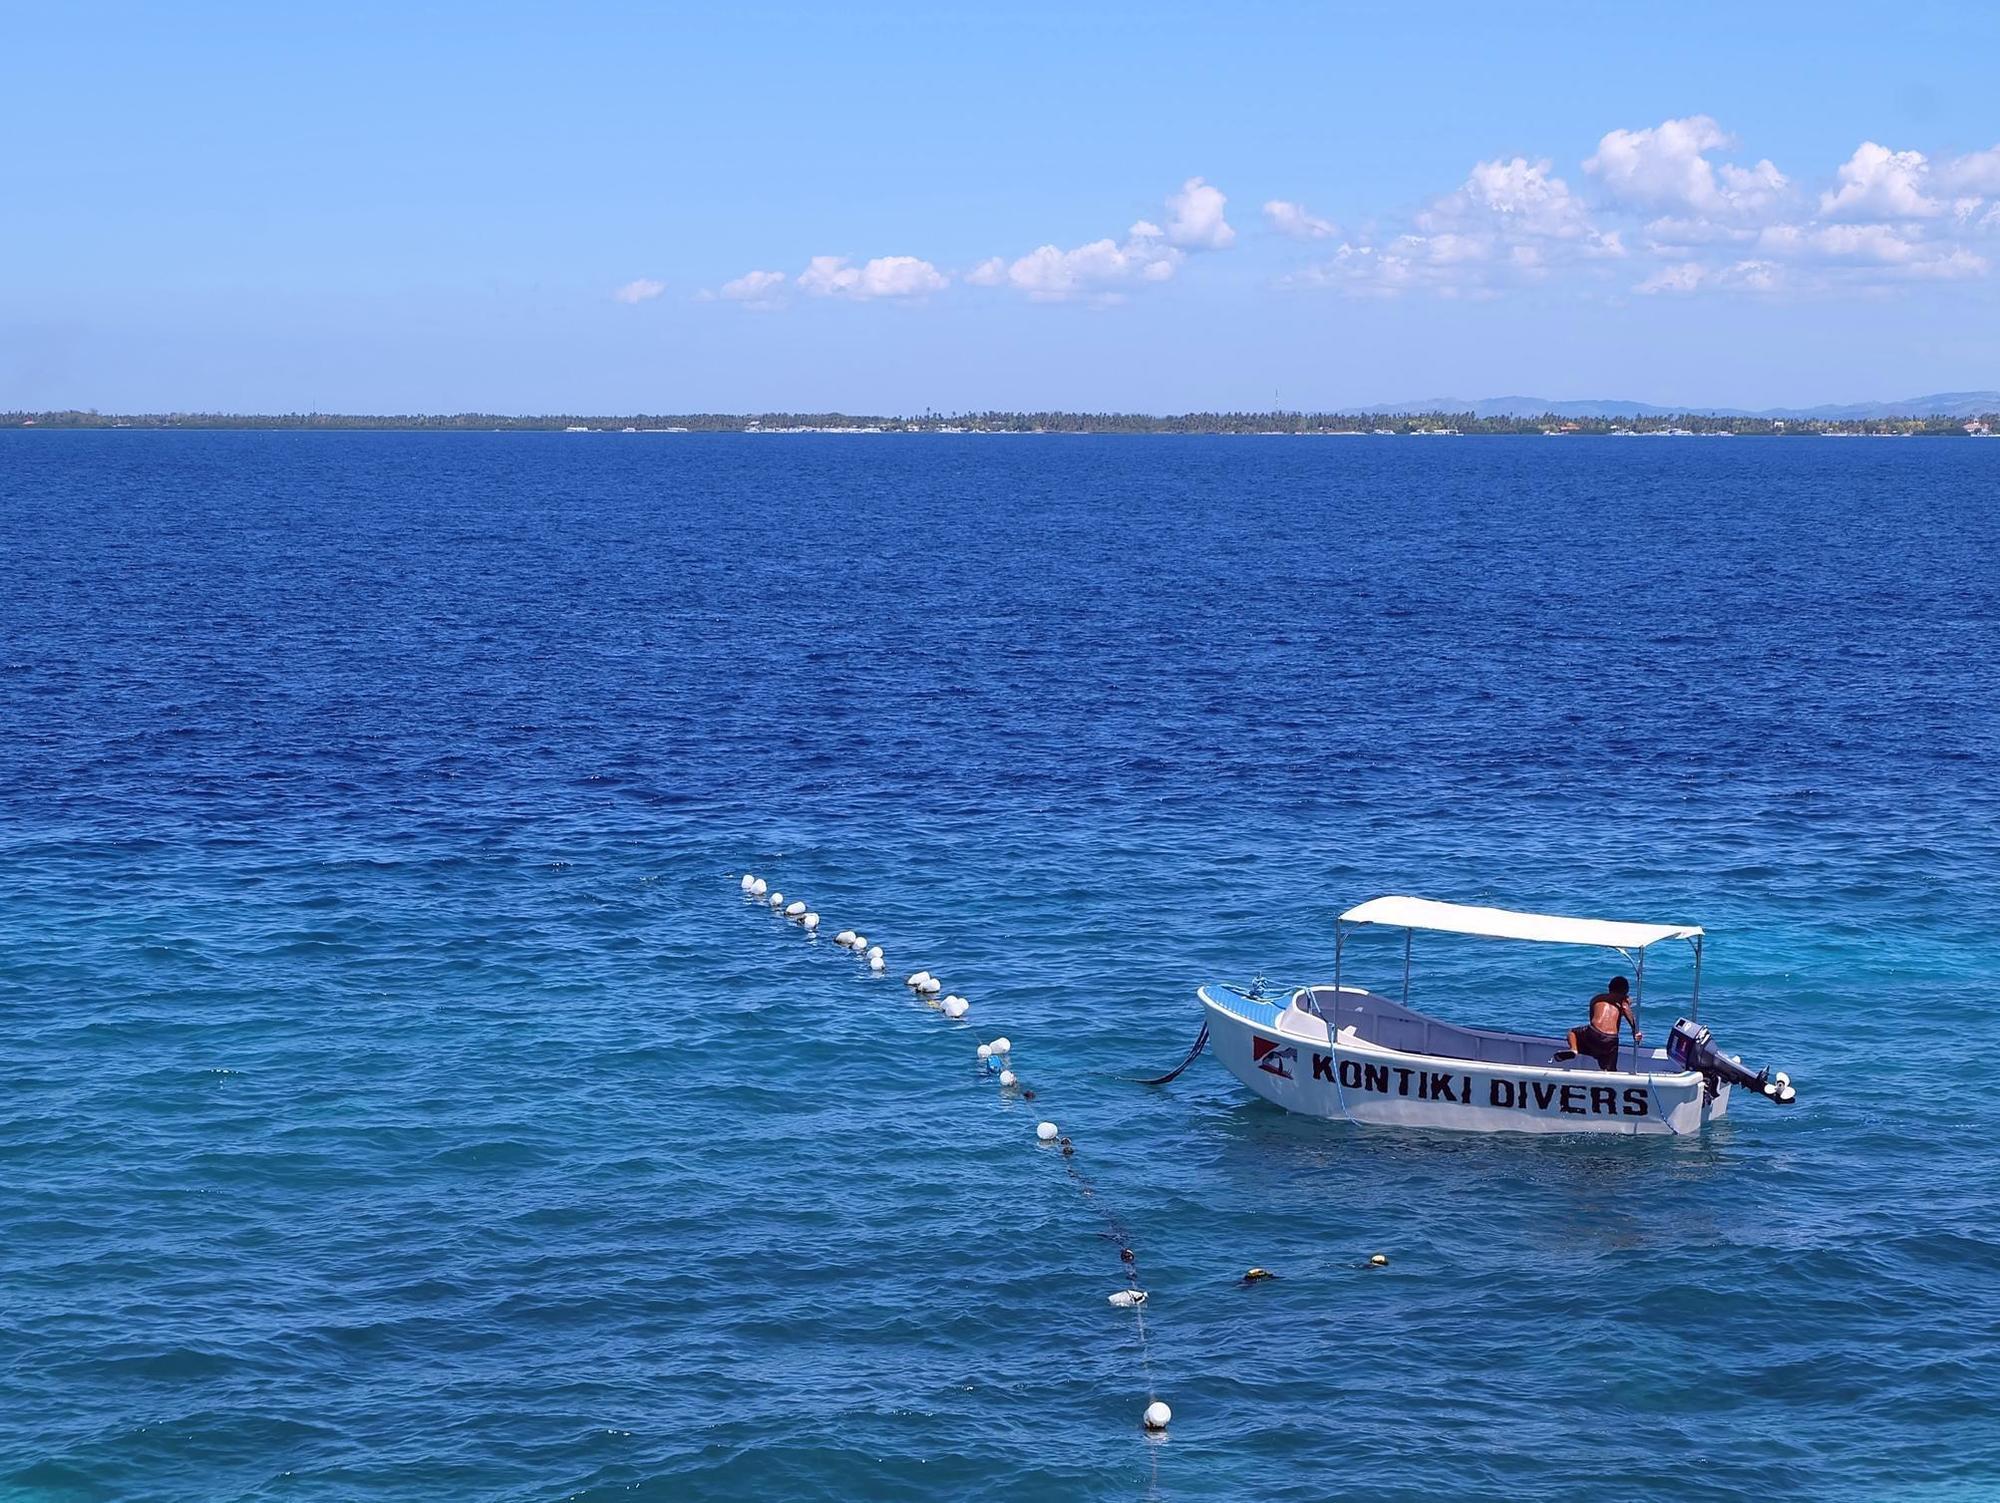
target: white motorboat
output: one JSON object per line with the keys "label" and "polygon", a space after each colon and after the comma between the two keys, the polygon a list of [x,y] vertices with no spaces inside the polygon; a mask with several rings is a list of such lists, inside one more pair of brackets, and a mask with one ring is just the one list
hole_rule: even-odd
{"label": "white motorboat", "polygon": [[[1261,1096],[1292,1112],[1374,1125],[1483,1132],[1690,1134],[1727,1114],[1733,1088],[1739,1085],[1784,1104],[1796,1095],[1786,1075],[1751,1071],[1716,1047],[1698,1020],[1702,928],[1545,915],[1387,895],[1346,911],[1336,922],[1334,982],[1267,994],[1263,985],[1201,987],[1207,1034],[1226,1067]],[[1661,1043],[1640,1045],[1622,1034],[1615,1070],[1587,1056],[1566,1058],[1566,1038],[1459,1025],[1434,1018],[1409,1006],[1413,936],[1420,931],[1608,949],[1624,957],[1634,972],[1634,1013],[1642,1000],[1648,951],[1671,940],[1689,944],[1694,962],[1685,1011]],[[1355,931],[1369,928],[1401,929],[1404,935],[1401,1002],[1343,982],[1343,952]]]}

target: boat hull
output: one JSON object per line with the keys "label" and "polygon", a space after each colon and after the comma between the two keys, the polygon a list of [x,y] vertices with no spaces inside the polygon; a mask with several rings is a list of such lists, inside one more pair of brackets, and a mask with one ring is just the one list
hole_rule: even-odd
{"label": "boat hull", "polygon": [[1321,1018],[1278,1003],[1229,996],[1226,1003],[1202,988],[1212,1046],[1226,1068],[1261,1097],[1291,1112],[1370,1125],[1468,1132],[1657,1135],[1688,1135],[1727,1112],[1728,1086],[1710,1092],[1699,1074],[1668,1069],[1655,1073],[1553,1067],[1391,1050],[1354,1037],[1349,1029],[1334,1038]]}

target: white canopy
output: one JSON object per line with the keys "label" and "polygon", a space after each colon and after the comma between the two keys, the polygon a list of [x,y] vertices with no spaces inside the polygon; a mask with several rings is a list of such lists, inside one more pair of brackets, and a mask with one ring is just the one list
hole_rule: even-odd
{"label": "white canopy", "polygon": [[1594,946],[1623,950],[1641,949],[1667,939],[1692,939],[1703,935],[1701,927],[1646,924],[1526,913],[1491,907],[1463,905],[1407,896],[1383,896],[1358,905],[1340,916],[1341,922],[1429,930],[1510,939]]}

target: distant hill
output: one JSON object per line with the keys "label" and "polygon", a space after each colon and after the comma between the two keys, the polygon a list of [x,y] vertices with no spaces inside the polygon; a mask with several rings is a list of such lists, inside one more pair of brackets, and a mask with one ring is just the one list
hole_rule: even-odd
{"label": "distant hill", "polygon": [[1433,412],[1471,413],[1480,418],[1535,417],[1549,414],[1572,419],[1698,415],[1776,419],[1858,420],[1906,417],[1967,417],[2000,411],[2000,391],[1938,393],[1899,400],[1810,407],[1754,410],[1728,407],[1670,406],[1616,399],[1557,400],[1530,396],[1504,396],[1473,400],[1443,397],[1366,407],[1363,411],[1402,415]]}

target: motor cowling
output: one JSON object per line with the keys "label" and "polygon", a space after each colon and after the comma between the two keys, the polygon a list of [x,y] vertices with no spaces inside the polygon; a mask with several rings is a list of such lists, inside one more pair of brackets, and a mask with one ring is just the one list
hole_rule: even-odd
{"label": "motor cowling", "polygon": [[1744,1087],[1780,1104],[1791,1104],[1796,1098],[1796,1092],[1784,1072],[1773,1073],[1769,1067],[1757,1072],[1750,1071],[1736,1059],[1723,1053],[1714,1043],[1709,1029],[1687,1018],[1679,1018],[1674,1024],[1667,1041],[1668,1057],[1683,1068],[1700,1072],[1707,1080],[1712,1090],[1720,1081]]}

